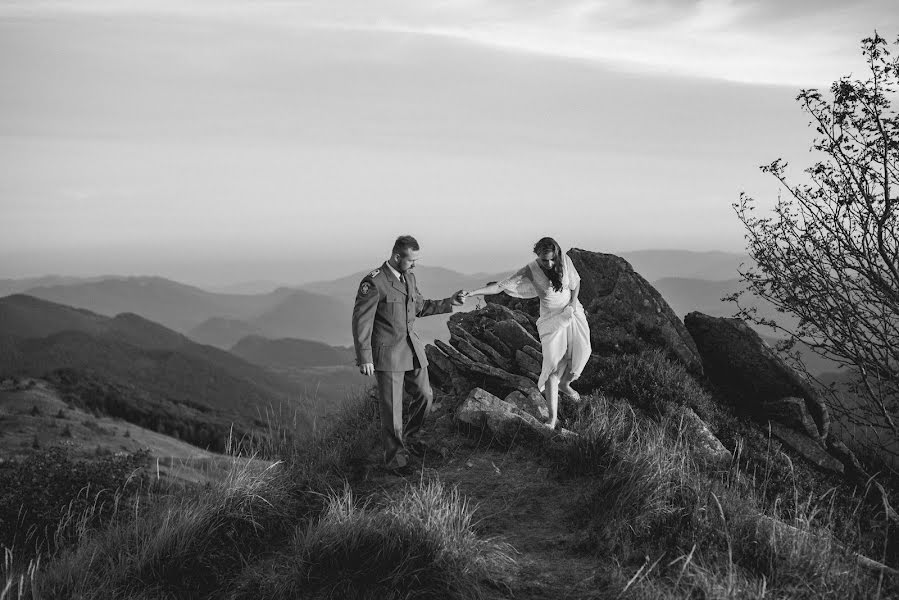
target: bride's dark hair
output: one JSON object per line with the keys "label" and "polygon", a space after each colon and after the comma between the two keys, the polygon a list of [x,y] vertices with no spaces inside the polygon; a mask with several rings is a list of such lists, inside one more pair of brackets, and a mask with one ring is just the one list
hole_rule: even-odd
{"label": "bride's dark hair", "polygon": [[548,270],[540,266],[551,282],[554,291],[559,292],[562,290],[563,263],[564,257],[558,243],[552,237],[544,237],[537,241],[533,248],[533,252],[539,256],[551,252],[555,254],[555,262],[553,268]]}

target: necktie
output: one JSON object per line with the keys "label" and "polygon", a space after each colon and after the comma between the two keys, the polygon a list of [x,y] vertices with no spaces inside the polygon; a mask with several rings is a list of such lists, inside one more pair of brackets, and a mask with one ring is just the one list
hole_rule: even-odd
{"label": "necktie", "polygon": [[403,273],[400,273],[400,280],[401,282],[405,287],[406,283],[406,279]]}

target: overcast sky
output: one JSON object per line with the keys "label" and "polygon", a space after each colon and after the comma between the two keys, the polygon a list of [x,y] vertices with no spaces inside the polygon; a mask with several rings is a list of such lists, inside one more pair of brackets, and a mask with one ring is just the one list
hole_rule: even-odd
{"label": "overcast sky", "polygon": [[865,73],[858,42],[876,29],[891,41],[899,34],[899,4],[893,0],[856,1],[518,0],[114,1],[0,1],[0,277],[58,274],[157,274],[187,281],[217,283],[264,278],[292,282],[335,277],[381,264],[396,234],[411,233],[422,243],[422,261],[469,272],[511,268],[530,260],[530,246],[541,235],[554,235],[562,245],[609,252],[651,248],[743,251],[743,233],[731,207],[741,191],[770,202],[778,192],[774,181],[759,173],[757,166],[783,156],[799,169],[809,163],[810,129],[794,98],[801,87],[826,87],[841,75]]}

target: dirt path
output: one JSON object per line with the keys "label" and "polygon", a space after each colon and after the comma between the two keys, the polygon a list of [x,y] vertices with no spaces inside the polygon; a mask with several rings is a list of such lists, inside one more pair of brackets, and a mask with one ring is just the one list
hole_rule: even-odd
{"label": "dirt path", "polygon": [[580,600],[609,597],[601,589],[601,561],[595,557],[576,551],[577,533],[572,527],[571,508],[584,494],[584,481],[561,481],[552,471],[551,465],[541,463],[532,450],[517,448],[507,451],[486,448],[464,438],[444,438],[442,445],[449,450],[446,457],[430,452],[417,466],[417,472],[406,479],[388,475],[374,468],[366,480],[352,483],[356,492],[366,496],[394,493],[411,481],[436,477],[447,486],[456,486],[475,508],[475,527],[480,536],[508,543],[514,548],[513,556],[518,565],[518,573],[510,574],[507,590],[497,590],[494,598],[537,599],[551,598]]}

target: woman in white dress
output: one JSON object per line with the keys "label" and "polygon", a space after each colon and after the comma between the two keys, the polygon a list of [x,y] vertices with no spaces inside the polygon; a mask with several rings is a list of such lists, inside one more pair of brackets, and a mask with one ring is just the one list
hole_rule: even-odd
{"label": "woman in white dress", "polygon": [[527,298],[540,297],[540,312],[537,327],[541,342],[543,359],[542,369],[538,382],[538,389],[543,392],[549,406],[551,415],[548,426],[555,429],[558,418],[558,392],[579,400],[579,394],[570,387],[570,383],[579,377],[591,354],[589,326],[582,306],[578,300],[580,277],[569,257],[562,252],[560,246],[554,239],[547,237],[539,240],[533,248],[536,259],[505,280],[465,293],[465,297],[504,292],[514,297]]}

